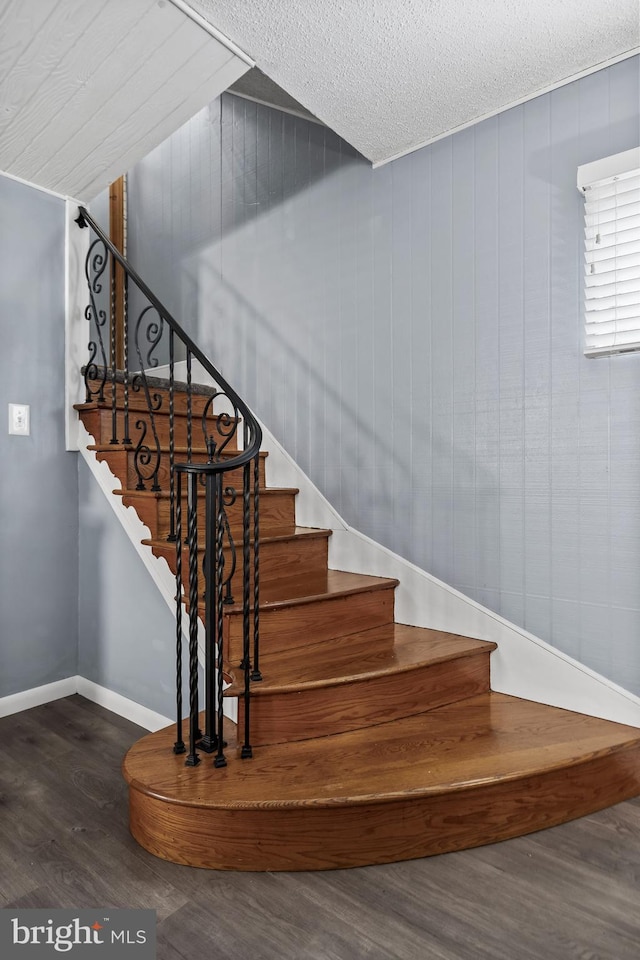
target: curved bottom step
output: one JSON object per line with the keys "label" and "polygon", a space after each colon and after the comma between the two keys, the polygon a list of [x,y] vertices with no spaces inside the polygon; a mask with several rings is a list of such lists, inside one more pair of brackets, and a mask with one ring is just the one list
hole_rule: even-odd
{"label": "curved bottom step", "polygon": [[411,859],[485,844],[525,834],[591,813],[640,793],[640,730],[490,692],[424,714],[349,733],[257,749],[253,760],[240,760],[229,735],[228,767],[214,770],[207,754],[196,768],[185,768],[184,757],[173,756],[174,727],[143,737],[128,753],[122,766],[130,791],[130,825],[133,836],[142,846],[160,858],[198,867],[257,871],[330,869]]}

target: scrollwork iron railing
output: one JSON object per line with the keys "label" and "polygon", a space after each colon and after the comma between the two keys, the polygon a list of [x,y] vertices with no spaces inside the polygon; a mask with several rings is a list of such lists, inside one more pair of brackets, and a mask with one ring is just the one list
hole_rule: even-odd
{"label": "scrollwork iron railing", "polygon": [[[259,454],[262,430],[250,410],[123,257],[83,206],[75,223],[93,232],[84,268],[90,296],[85,315],[91,330],[88,361],[84,370],[87,403],[94,402],[111,410],[111,444],[123,445],[132,451],[137,491],[168,492],[170,513],[168,540],[175,542],[176,608],[176,732],[174,753],[187,753],[185,764],[192,767],[200,762],[199,751],[215,753],[214,767],[226,766],[224,731],[224,679],[231,667],[243,669],[245,703],[242,757],[251,757],[250,722],[251,682],[261,679],[259,667]],[[224,605],[235,603],[231,585],[241,556],[243,658],[241,664],[227,664],[224,640]],[[197,361],[213,383],[199,417],[203,438],[203,460],[195,459],[193,361]],[[201,600],[198,532],[204,531],[204,730],[200,729],[198,606]],[[188,743],[183,736],[183,601],[188,617]],[[117,359],[116,276],[122,271],[122,339],[121,362]],[[151,373],[158,370],[160,349],[166,352],[168,375],[162,382]],[[175,376],[177,351],[183,354],[187,378],[181,383]],[[233,528],[228,512],[238,501],[241,505],[240,530]],[[168,420],[168,449],[162,445],[159,423],[166,413]],[[182,408],[179,416],[176,407],[179,394]],[[183,573],[187,577],[183,600]],[[204,523],[200,516],[204,499]]]}

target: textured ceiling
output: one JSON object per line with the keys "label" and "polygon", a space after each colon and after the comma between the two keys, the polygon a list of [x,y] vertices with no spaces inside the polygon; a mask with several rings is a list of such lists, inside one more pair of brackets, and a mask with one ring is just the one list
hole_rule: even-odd
{"label": "textured ceiling", "polygon": [[638,0],[188,0],[190,5],[252,57],[263,72],[374,163],[384,161],[610,61],[636,51],[640,43],[640,8]]}
{"label": "textured ceiling", "polygon": [[237,95],[271,106],[275,106],[284,111],[312,120],[316,120],[316,118],[277,84],[271,80],[255,66],[247,72],[229,87],[229,91]]}

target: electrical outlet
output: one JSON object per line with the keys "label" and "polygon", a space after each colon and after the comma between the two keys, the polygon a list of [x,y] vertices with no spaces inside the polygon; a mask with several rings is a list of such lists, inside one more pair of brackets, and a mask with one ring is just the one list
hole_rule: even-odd
{"label": "electrical outlet", "polygon": [[26,404],[21,404],[9,403],[8,408],[8,414],[9,434],[26,436],[30,436],[30,407]]}

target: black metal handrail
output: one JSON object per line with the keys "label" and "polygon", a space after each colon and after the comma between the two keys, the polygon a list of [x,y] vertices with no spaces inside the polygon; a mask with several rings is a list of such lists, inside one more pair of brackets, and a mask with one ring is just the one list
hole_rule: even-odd
{"label": "black metal handrail", "polygon": [[[75,223],[94,231],[84,266],[90,301],[84,313],[90,325],[89,358],[84,370],[87,403],[96,402],[111,410],[111,444],[122,444],[132,452],[137,491],[163,492],[162,477],[168,473],[170,516],[168,540],[176,543],[176,754],[187,752],[183,736],[183,659],[182,638],[183,572],[188,610],[188,651],[189,727],[187,765],[194,766],[201,761],[198,751],[215,753],[214,766],[226,766],[224,731],[224,675],[236,666],[243,670],[244,727],[241,757],[251,757],[250,726],[251,681],[261,680],[259,665],[259,457],[262,431],[252,412],[126,260],[82,205]],[[243,544],[241,564],[243,655],[240,665],[227,663],[224,646],[224,606],[235,603],[232,582],[238,580],[237,543]],[[198,671],[198,606],[204,598],[204,730],[200,730],[200,697]],[[198,415],[203,433],[202,450],[196,450],[193,436],[194,398],[200,397]],[[215,385],[204,389],[193,383],[192,366],[196,359]],[[156,352],[162,343],[167,353],[168,378],[160,380],[150,374],[160,364]],[[204,596],[199,586],[198,534],[204,525]],[[186,383],[175,379],[176,345],[184,352]],[[159,431],[159,414],[167,412],[169,420],[168,451],[162,446]],[[233,533],[229,510],[241,502],[241,537]],[[184,421],[180,441],[186,455],[178,461],[177,420]],[[176,413],[176,391],[186,395],[186,412]],[[122,314],[121,347],[118,343],[117,315]],[[204,487],[204,524],[198,505]],[[129,316],[134,298],[136,318],[132,323]],[[242,423],[242,449],[236,449]],[[129,363],[132,345],[137,363]],[[138,436],[131,440],[132,424]]]}

